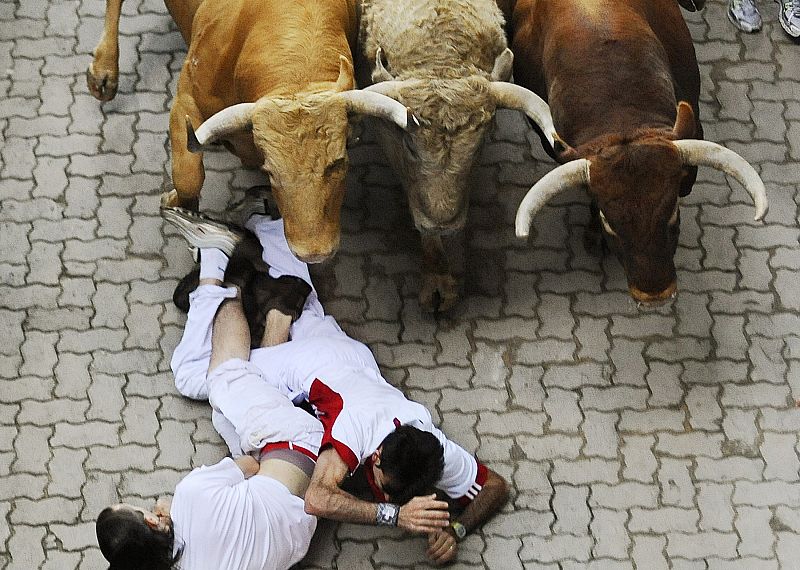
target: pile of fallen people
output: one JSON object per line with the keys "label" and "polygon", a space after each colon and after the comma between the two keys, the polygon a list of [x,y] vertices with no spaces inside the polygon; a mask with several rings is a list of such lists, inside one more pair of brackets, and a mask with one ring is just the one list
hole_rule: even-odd
{"label": "pile of fallen people", "polygon": [[170,361],[177,388],[186,397],[210,401],[213,424],[230,449],[230,455],[215,465],[196,468],[178,483],[171,501],[160,498],[151,511],[123,503],[109,507],[99,514],[95,528],[101,550],[113,569],[286,569],[304,558],[320,517],[354,523],[393,527],[428,536],[427,557],[436,565],[455,559],[460,541],[504,505],[509,491],[505,480],[439,431],[425,407],[410,400],[385,380],[369,348],[345,334],[332,316],[325,314],[305,264],[292,255],[285,240],[282,220],[270,217],[265,201],[251,192],[240,207],[241,228],[180,208],[162,208],[162,214],[199,254],[199,270],[189,274],[176,289],[175,303],[188,311],[184,334]]}

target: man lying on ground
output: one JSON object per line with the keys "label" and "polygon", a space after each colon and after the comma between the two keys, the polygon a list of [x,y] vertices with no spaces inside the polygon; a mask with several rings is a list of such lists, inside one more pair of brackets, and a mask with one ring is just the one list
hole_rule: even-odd
{"label": "man lying on ground", "polygon": [[[304,499],[324,431],[319,421],[298,407],[263,379],[260,370],[248,362],[251,342],[238,288],[222,286],[227,255],[218,249],[205,249],[199,287],[192,295],[192,308],[179,349],[184,358],[205,359],[205,368],[192,370],[196,377],[191,379],[214,403],[216,418],[233,453],[239,457],[195,469],[177,485],[172,502],[160,500],[152,511],[123,503],[103,509],[95,524],[100,549],[113,569],[158,570],[173,568],[179,562],[181,570],[286,570],[305,556],[318,519],[304,511]],[[270,323],[290,322],[292,309],[279,304],[268,315],[261,347],[285,341]],[[201,336],[195,329],[194,312],[204,313],[209,306],[212,319],[204,325]],[[301,305],[310,288],[301,282],[293,294]]]}
{"label": "man lying on ground", "polygon": [[[357,523],[397,526],[412,532],[429,534],[428,556],[438,564],[454,559],[458,541],[503,506],[508,494],[506,480],[483,465],[434,426],[427,408],[410,400],[384,380],[369,348],[346,335],[331,316],[326,316],[313,287],[295,324],[286,319],[274,324],[281,338],[291,335],[291,341],[251,351],[250,364],[260,371],[265,380],[294,402],[309,401],[324,427],[322,449],[306,495],[306,512],[331,519]],[[285,241],[282,221],[255,214],[244,224],[263,244],[263,259],[270,267],[271,276],[296,276],[311,284],[307,265],[293,257]],[[241,233],[223,224],[180,209],[168,209],[163,214],[195,245],[239,242]],[[171,362],[179,392],[193,398],[209,398],[213,407],[217,409],[216,397],[195,381],[208,362],[177,347]],[[343,482],[362,465],[377,503],[361,500],[341,489]],[[193,299],[187,327],[199,338],[206,337],[217,307],[212,302],[197,310]],[[451,521],[447,502],[436,499],[436,488],[463,507],[462,513]],[[214,294],[220,303],[226,296],[220,290]]]}

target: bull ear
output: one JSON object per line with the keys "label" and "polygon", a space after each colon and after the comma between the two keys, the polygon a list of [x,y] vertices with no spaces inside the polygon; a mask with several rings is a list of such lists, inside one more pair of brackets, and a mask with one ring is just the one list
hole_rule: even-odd
{"label": "bull ear", "polygon": [[504,50],[495,60],[491,76],[491,81],[509,81],[513,71],[513,53],[509,48],[505,48]]}
{"label": "bull ear", "polygon": [[339,92],[351,90],[355,87],[354,72],[353,66],[349,59],[343,55],[339,55],[340,66],[339,75],[336,84],[336,90]]}
{"label": "bull ear", "polygon": [[383,51],[381,47],[377,48],[375,63],[375,68],[372,72],[371,77],[373,83],[375,83],[394,80],[394,78],[383,65]]}
{"label": "bull ear", "polygon": [[677,107],[676,119],[673,129],[673,135],[675,140],[680,140],[693,138],[695,134],[695,130],[696,126],[694,113],[690,104],[685,101],[680,101]]}

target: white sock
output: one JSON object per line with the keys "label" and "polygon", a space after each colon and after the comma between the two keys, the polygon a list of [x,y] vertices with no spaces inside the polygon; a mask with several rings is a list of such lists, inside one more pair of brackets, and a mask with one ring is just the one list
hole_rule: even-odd
{"label": "white sock", "polygon": [[200,250],[200,279],[217,279],[224,282],[225,271],[229,260],[227,255],[219,249],[213,248],[205,248]]}
{"label": "white sock", "polygon": [[272,221],[272,218],[268,215],[257,214],[253,214],[245,221],[244,227],[254,233],[260,224],[264,221]]}

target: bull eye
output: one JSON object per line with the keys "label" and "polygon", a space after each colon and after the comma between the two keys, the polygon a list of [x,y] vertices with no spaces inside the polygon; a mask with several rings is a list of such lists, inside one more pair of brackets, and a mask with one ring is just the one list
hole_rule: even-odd
{"label": "bull eye", "polygon": [[602,210],[598,210],[601,223],[604,229],[608,234],[612,236],[617,237],[617,233],[612,229],[605,216]]}

